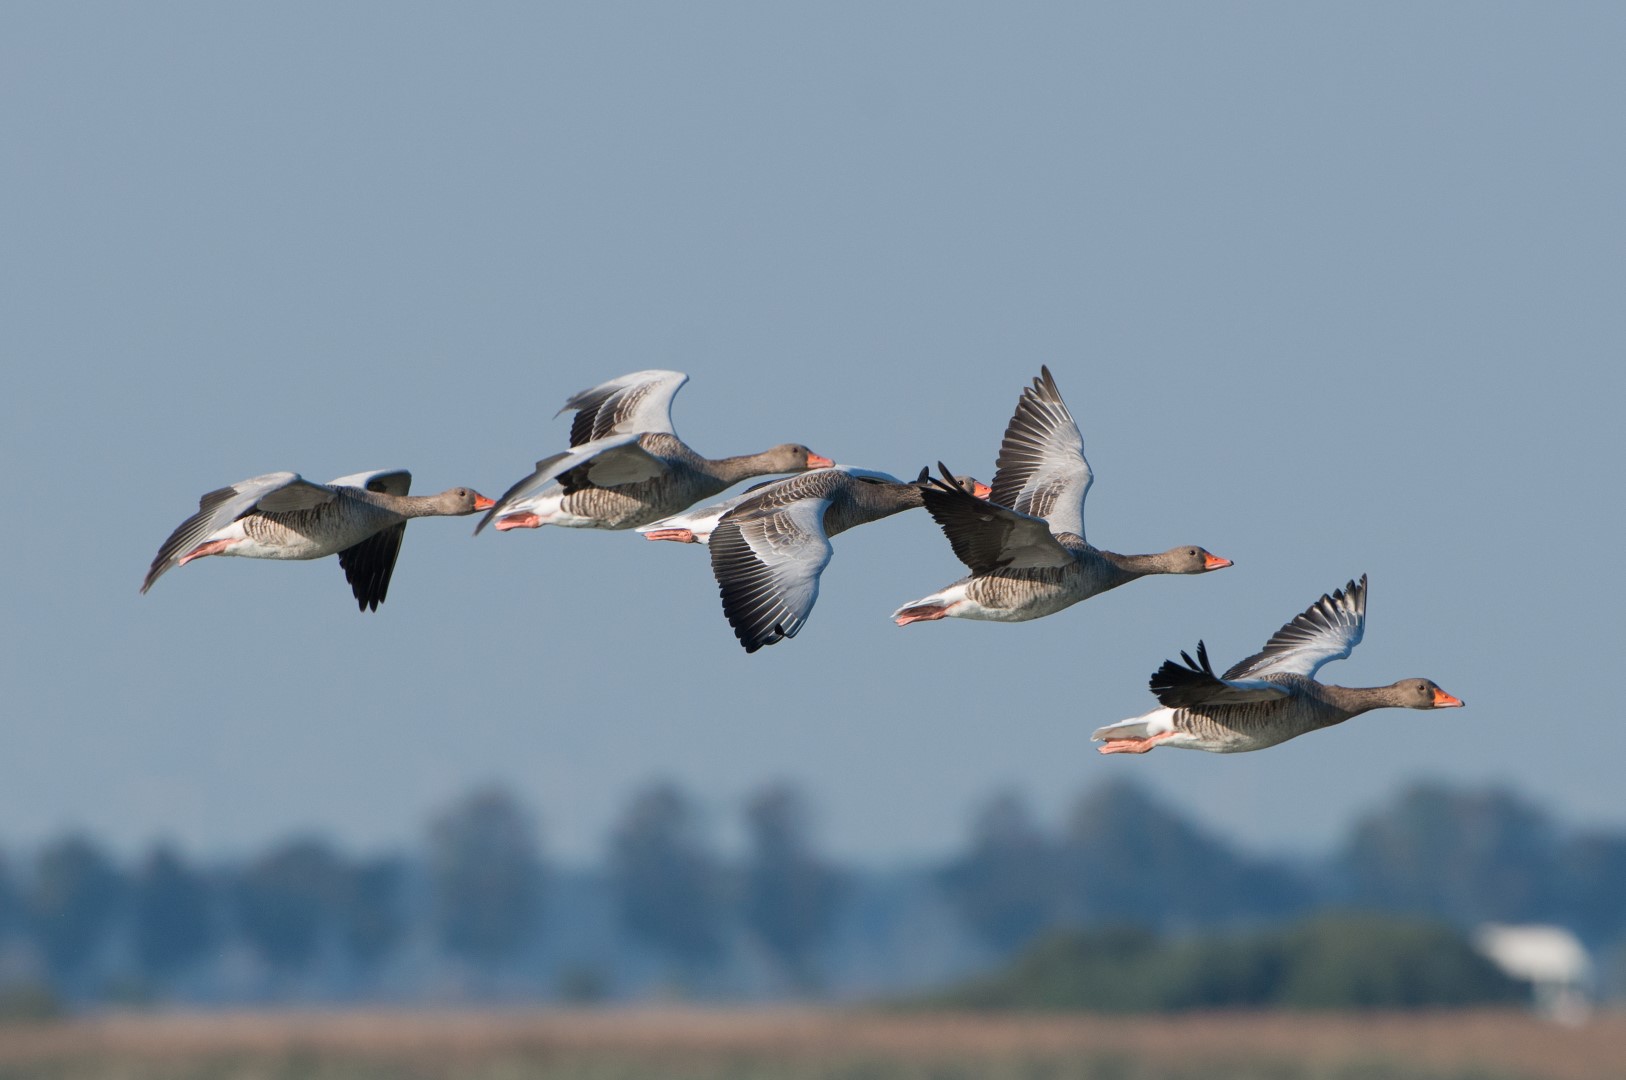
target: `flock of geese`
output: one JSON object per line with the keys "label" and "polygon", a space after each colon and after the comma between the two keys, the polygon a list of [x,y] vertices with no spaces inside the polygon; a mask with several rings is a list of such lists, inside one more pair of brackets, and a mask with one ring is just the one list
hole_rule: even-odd
{"label": "flock of geese", "polygon": [[[757,454],[710,460],[678,439],[671,421],[671,401],[688,376],[656,369],[622,376],[572,396],[559,412],[574,410],[569,449],[543,459],[498,500],[461,486],[430,496],[411,496],[409,471],[360,472],[320,485],[289,471],[262,475],[210,492],[161,546],[140,588],[144,594],[167,570],[210,555],[307,560],[336,554],[361,610],[374,610],[384,601],[408,519],[485,513],[474,532],[555,526],[637,530],[650,539],[707,545],[726,617],[747,653],[796,635],[811,613],[835,534],[924,505],[970,574],[893,612],[897,625],[953,618],[1016,622],[1040,618],[1149,574],[1205,574],[1233,564],[1197,545],[1179,546],[1157,554],[1126,555],[1095,547],[1084,538],[1083,505],[1093,479],[1079,430],[1047,366],[1022,393],[1003,437],[991,486],[940,466],[906,482],[884,473],[837,464],[799,444],[783,444]],[[1261,749],[1383,706],[1438,710],[1464,704],[1428,679],[1412,678],[1375,688],[1349,688],[1316,681],[1323,664],[1349,656],[1365,631],[1366,576],[1322,597],[1276,632],[1259,652],[1216,675],[1203,644],[1156,669],[1148,684],[1160,708],[1095,731],[1100,753],[1143,753],[1161,745],[1226,753]],[[699,510],[688,508],[748,478],[791,473]]]}

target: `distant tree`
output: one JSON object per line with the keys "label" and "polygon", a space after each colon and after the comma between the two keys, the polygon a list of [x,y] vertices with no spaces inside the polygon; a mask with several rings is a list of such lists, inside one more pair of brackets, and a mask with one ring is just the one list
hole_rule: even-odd
{"label": "distant tree", "polygon": [[1555,918],[1559,912],[1558,838],[1547,817],[1508,792],[1497,790],[1456,790],[1437,784],[1422,784],[1404,793],[1394,804],[1358,822],[1337,861],[1347,900],[1365,907],[1430,915],[1468,926],[1484,921],[1535,921]]}
{"label": "distant tree", "polygon": [[701,968],[713,963],[722,952],[726,911],[726,882],[723,872],[705,844],[698,810],[683,792],[670,783],[659,783],[637,793],[613,836],[611,847],[612,874],[619,904],[621,923],[630,934],[687,966]]}
{"label": "distant tree", "polygon": [[167,844],[153,847],[135,872],[131,887],[132,938],[136,959],[144,975],[161,983],[207,954],[217,939],[210,909],[210,889],[203,877],[189,868],[178,853]]}
{"label": "distant tree", "polygon": [[1062,909],[1061,884],[1056,869],[1057,845],[1038,828],[1025,801],[1016,792],[1000,792],[974,816],[968,851],[949,863],[938,875],[939,884],[971,929],[988,945],[1004,953],[1021,946],[1058,919]]}
{"label": "distant tree", "polygon": [[1123,780],[1096,785],[1078,801],[1067,824],[1062,858],[1076,915],[1087,921],[1134,922],[1156,927],[1189,927],[1242,920],[1282,917],[1306,910],[1314,898],[1309,885],[1287,869],[1266,861],[1245,857],[1148,796],[1142,788]]}
{"label": "distant tree", "polygon": [[1600,945],[1621,940],[1626,934],[1626,836],[1591,832],[1574,837],[1562,846],[1559,856],[1563,895],[1561,920],[1591,944]]}
{"label": "distant tree", "polygon": [[1454,928],[1423,919],[1331,914],[1312,919],[1269,936],[1279,940],[1285,959],[1283,977],[1270,1003],[1292,1008],[1330,1009],[1454,1007],[1529,999],[1529,988],[1509,978]]}
{"label": "distant tree", "polygon": [[232,891],[237,918],[245,938],[262,958],[279,971],[296,972],[307,968],[317,956],[324,940],[338,931],[338,915],[345,891],[346,869],[340,857],[322,840],[302,837],[282,843],[248,865],[239,876]]}
{"label": "distant tree", "polygon": [[434,927],[439,940],[450,953],[492,968],[513,957],[539,927],[542,891],[542,871],[532,819],[509,793],[492,787],[469,796],[434,819],[428,832]]}
{"label": "distant tree", "polygon": [[811,957],[832,929],[842,889],[841,875],[814,854],[810,839],[810,816],[805,797],[791,784],[781,783],[762,788],[748,799],[745,812],[750,848],[744,875],[743,915],[746,924],[779,961],[793,981],[807,988],[816,981]]}
{"label": "distant tree", "polygon": [[72,982],[103,947],[113,927],[123,896],[124,882],[112,861],[88,838],[74,834],[51,843],[39,852],[28,898],[29,922],[52,972],[59,982]]}
{"label": "distant tree", "polygon": [[1344,1009],[1449,1007],[1517,1001],[1527,997],[1527,989],[1506,977],[1455,930],[1443,924],[1386,916],[1322,917],[1281,928],[1163,940],[1144,928],[1118,926],[1057,933],[1037,941],[1004,970],[943,994],[941,1003],[988,1009],[1085,1009],[1107,1012],[1158,1012],[1230,1008]]}
{"label": "distant tree", "polygon": [[341,940],[351,957],[364,967],[375,965],[392,951],[404,936],[406,925],[401,896],[406,874],[405,860],[395,856],[385,856],[368,860],[349,869],[340,908]]}
{"label": "distant tree", "polygon": [[0,942],[26,929],[26,907],[10,868],[9,861],[0,853]]}

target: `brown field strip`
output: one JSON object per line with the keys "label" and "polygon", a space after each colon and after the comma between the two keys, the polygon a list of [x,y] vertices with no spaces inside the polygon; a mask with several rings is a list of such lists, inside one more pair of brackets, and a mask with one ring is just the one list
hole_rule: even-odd
{"label": "brown field strip", "polygon": [[555,1060],[605,1058],[704,1061],[741,1058],[810,1062],[864,1059],[914,1062],[1048,1060],[1115,1055],[1168,1066],[1195,1067],[1222,1062],[1275,1061],[1324,1067],[1379,1061],[1444,1072],[1472,1069],[1554,1080],[1593,1080],[1626,1076],[1626,1013],[1604,1013],[1578,1029],[1557,1026],[1516,1011],[1486,1011],[1389,1014],[1201,1014],[1172,1017],[1077,1015],[1008,1016],[958,1013],[895,1013],[833,1009],[671,1009],[171,1013],[116,1015],[50,1024],[0,1026],[0,1068],[94,1059],[157,1064],[229,1056],[320,1054],[372,1062],[475,1063],[501,1055],[535,1055]]}

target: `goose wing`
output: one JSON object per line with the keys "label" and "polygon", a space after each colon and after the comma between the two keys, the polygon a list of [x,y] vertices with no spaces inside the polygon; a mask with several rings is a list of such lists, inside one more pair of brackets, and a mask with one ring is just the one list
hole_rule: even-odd
{"label": "goose wing", "polygon": [[1226,672],[1225,678],[1252,677],[1288,673],[1313,678],[1322,665],[1334,660],[1347,658],[1363,637],[1366,605],[1367,577],[1363,574],[1359,582],[1351,581],[1344,587],[1322,597],[1276,632],[1259,652],[1239,662]]}
{"label": "goose wing", "polygon": [[1085,457],[1081,433],[1061,397],[1047,365],[1029,388],[1024,389],[1002,440],[991,495],[992,502],[1047,521],[1052,532],[1084,535],[1083,504],[1094,476]]}
{"label": "goose wing", "polygon": [[1169,708],[1185,708],[1272,700],[1290,696],[1291,689],[1268,681],[1233,679],[1229,671],[1224,679],[1215,675],[1209,661],[1204,643],[1200,640],[1195,661],[1189,653],[1181,652],[1182,664],[1172,660],[1165,661],[1150,678],[1148,686],[1161,704]]}
{"label": "goose wing", "polygon": [[[714,575],[718,583],[725,616],[748,653],[795,635],[806,621],[818,595],[819,577],[833,550],[824,528],[824,515],[832,500],[831,490],[798,496],[776,486],[726,513],[710,533],[709,546]],[[785,482],[809,480],[807,473]]]}
{"label": "goose wing", "polygon": [[334,488],[351,487],[403,497],[410,493],[411,473],[407,470],[375,470],[352,474],[330,481],[327,486]]}
{"label": "goose wing", "polygon": [[246,514],[257,511],[280,512],[309,509],[332,501],[336,494],[332,488],[307,481],[295,473],[287,471],[261,475],[207,493],[200,498],[198,511],[179,525],[162,545],[149,568],[140,591],[144,593],[186,554],[217,532]]}
{"label": "goose wing", "polygon": [[708,542],[711,534],[723,516],[749,502],[760,507],[764,497],[771,496],[783,499],[792,499],[829,492],[833,495],[836,484],[823,476],[828,472],[856,478],[870,478],[898,484],[897,478],[884,472],[838,464],[804,473],[762,481],[748,488],[740,494],[707,506],[683,512],[637,528],[637,532],[645,534],[659,530],[685,529],[691,532],[697,542]]}
{"label": "goose wing", "polygon": [[577,410],[571,426],[570,445],[575,447],[610,436],[629,433],[662,432],[675,435],[670,413],[671,403],[676,393],[689,378],[685,373],[662,370],[646,370],[622,376],[578,393],[571,397],[559,411]]}
{"label": "goose wing", "polygon": [[1074,560],[1072,554],[1058,542],[1047,521],[988,499],[979,499],[960,488],[945,466],[938,465],[947,481],[930,478],[922,493],[925,506],[947,537],[956,555],[974,573],[986,573],[997,569],[1064,566]]}
{"label": "goose wing", "polygon": [[650,453],[639,443],[641,433],[629,432],[583,443],[538,461],[532,475],[517,482],[497,501],[476,526],[476,535],[491,521],[508,512],[516,503],[540,493],[557,480],[569,491],[590,487],[610,487],[649,480],[665,473],[669,467],[666,460]]}
{"label": "goose wing", "polygon": [[[338,553],[339,562],[361,611],[375,610],[385,599],[404,536],[406,524],[404,520],[397,524],[388,526]],[[405,497],[410,493],[411,473],[406,470],[378,470],[347,475],[330,482],[331,487],[351,487]]]}

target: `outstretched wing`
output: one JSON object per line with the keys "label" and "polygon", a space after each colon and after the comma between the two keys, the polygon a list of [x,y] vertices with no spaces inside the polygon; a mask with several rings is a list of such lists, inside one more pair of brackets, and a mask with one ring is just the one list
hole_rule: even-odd
{"label": "outstretched wing", "polygon": [[1084,535],[1083,504],[1094,476],[1084,455],[1082,436],[1046,365],[1031,387],[1024,389],[1002,440],[990,499],[994,502],[1048,522],[1051,532]]}
{"label": "outstretched wing", "polygon": [[1045,520],[967,493],[943,464],[938,464],[946,480],[930,478],[922,493],[925,506],[947,537],[957,557],[975,573],[983,573],[1002,568],[1065,566],[1074,558],[1057,540]]}
{"label": "outstretched wing", "polygon": [[[374,610],[384,601],[404,536],[406,521],[387,527],[338,553],[339,562],[361,611]],[[408,470],[374,470],[345,476],[330,482],[331,488],[352,487],[404,497],[410,493],[411,475]]]}
{"label": "outstretched wing", "polygon": [[1196,661],[1188,653],[1182,652],[1183,665],[1172,660],[1165,661],[1149,679],[1149,688],[1163,706],[1170,708],[1185,708],[1272,700],[1289,696],[1290,689],[1267,681],[1230,679],[1229,673],[1224,680],[1214,674],[1207,655],[1205,643],[1199,641]]}
{"label": "outstretched wing", "polygon": [[256,510],[279,512],[307,509],[330,502],[336,495],[331,488],[306,481],[296,473],[283,471],[255,477],[208,493],[201,497],[198,511],[179,525],[162,545],[150,566],[140,591],[144,593],[166,572],[191,550],[242,516]]}
{"label": "outstretched wing", "polygon": [[411,473],[407,470],[374,470],[349,475],[330,481],[328,487],[352,487],[404,497],[410,493]]}
{"label": "outstretched wing", "polygon": [[883,472],[838,464],[804,473],[762,481],[731,498],[668,517],[636,529],[640,534],[669,529],[688,529],[697,542],[706,543],[719,521],[731,511],[742,507],[742,513],[752,509],[808,497],[821,497],[834,492],[841,476],[875,479],[898,484],[897,478]]}
{"label": "outstretched wing", "polygon": [[650,453],[639,444],[640,433],[625,433],[588,442],[538,461],[532,475],[517,482],[497,501],[476,526],[476,535],[491,521],[511,511],[515,504],[542,492],[556,480],[564,481],[569,473],[566,486],[573,490],[585,487],[611,487],[648,480],[665,473],[669,467],[665,460]]}
{"label": "outstretched wing", "polygon": [[1351,581],[1344,588],[1322,596],[1319,600],[1276,632],[1259,652],[1241,661],[1226,672],[1225,679],[1291,673],[1313,678],[1321,666],[1333,660],[1347,658],[1363,637],[1368,577],[1364,573],[1359,582]]}
{"label": "outstretched wing", "polygon": [[726,514],[710,534],[709,547],[714,575],[718,583],[725,616],[748,653],[795,635],[806,621],[817,598],[820,574],[833,553],[822,519],[831,499],[826,495],[738,510]]}
{"label": "outstretched wing", "polygon": [[676,393],[689,378],[685,373],[662,370],[646,370],[622,376],[578,393],[571,397],[559,411],[578,410],[572,422],[570,445],[575,447],[614,435],[633,433],[662,432],[675,435],[670,413],[671,403]]}

